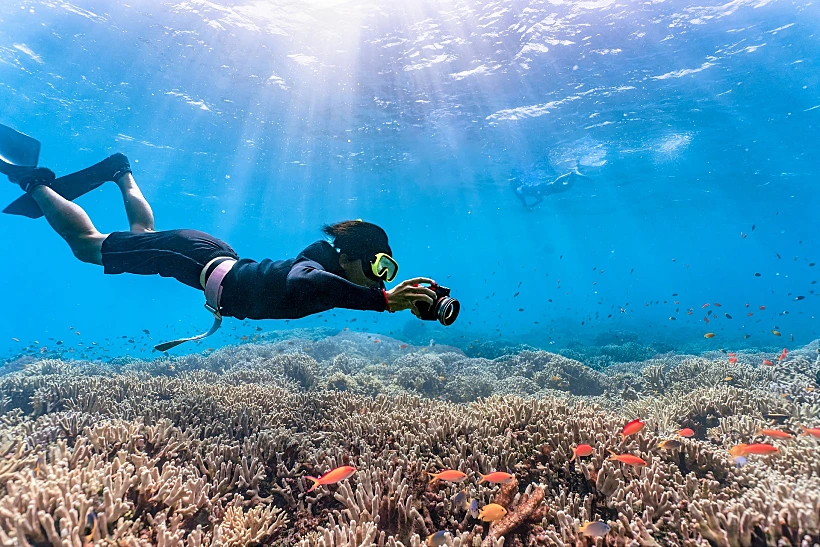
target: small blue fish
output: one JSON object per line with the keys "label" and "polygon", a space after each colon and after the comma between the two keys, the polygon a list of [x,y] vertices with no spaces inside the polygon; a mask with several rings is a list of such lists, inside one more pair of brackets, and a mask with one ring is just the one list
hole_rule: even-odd
{"label": "small blue fish", "polygon": [[456,494],[452,497],[452,501],[455,507],[462,511],[465,511],[469,508],[470,502],[466,491],[462,490]]}
{"label": "small blue fish", "polygon": [[741,455],[740,455],[733,458],[734,464],[735,462],[736,467],[740,468],[741,467],[747,463],[747,458]]}
{"label": "small blue fish", "polygon": [[479,512],[478,502],[476,499],[472,499],[470,503],[469,508],[469,512],[473,518],[478,518]]}
{"label": "small blue fish", "polygon": [[85,539],[87,543],[92,541],[97,525],[97,517],[96,512],[92,510],[88,513],[87,518],[88,523],[87,525],[91,532],[85,535]]}
{"label": "small blue fish", "polygon": [[427,537],[427,547],[440,547],[446,544],[446,540],[445,536],[448,532],[444,530],[441,530]]}

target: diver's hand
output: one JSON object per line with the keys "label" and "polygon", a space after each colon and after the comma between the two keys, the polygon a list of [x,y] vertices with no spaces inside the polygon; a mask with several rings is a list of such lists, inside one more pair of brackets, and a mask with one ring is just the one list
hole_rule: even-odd
{"label": "diver's hand", "polygon": [[420,286],[420,284],[427,284],[431,285],[435,283],[432,279],[419,277],[403,281],[389,291],[386,291],[389,309],[395,311],[410,309],[414,315],[419,316],[419,312],[416,306],[416,301],[423,301],[432,306],[436,295],[434,291],[427,287]]}

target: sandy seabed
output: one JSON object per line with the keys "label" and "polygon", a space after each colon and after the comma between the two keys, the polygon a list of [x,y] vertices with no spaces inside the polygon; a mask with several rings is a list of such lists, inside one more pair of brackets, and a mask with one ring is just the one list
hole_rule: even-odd
{"label": "sandy seabed", "polygon": [[[781,362],[772,353],[745,351],[732,356],[718,351],[697,356],[668,353],[596,370],[568,357],[542,351],[521,351],[490,359],[469,357],[452,346],[415,347],[387,337],[347,332],[314,340],[294,334],[264,343],[229,347],[207,354],[150,360],[116,359],[106,364],[52,359],[7,362],[0,382],[0,546],[160,545],[297,545],[301,547],[418,546],[439,530],[449,532],[429,542],[448,546],[651,545],[723,546],[812,545],[820,544],[820,440],[801,428],[820,428],[820,362],[817,341],[791,352]],[[506,516],[492,523],[479,520],[453,498],[462,491],[481,508],[493,502],[506,509]],[[778,449],[773,455],[749,455],[742,466],[728,450],[739,443],[770,443]],[[309,491],[314,477],[345,464],[358,469],[349,479]],[[586,537],[578,528],[588,521],[603,521],[611,528],[603,537]],[[506,484],[479,483],[479,473],[507,471],[516,477]],[[461,482],[430,481],[430,473],[458,469],[468,476]],[[638,417],[648,425],[636,434],[621,437],[625,423]],[[610,459],[611,452],[640,457],[647,466],[634,466]],[[572,460],[574,446],[590,444],[593,454]],[[793,438],[770,438],[760,428],[790,433]],[[678,448],[662,449],[657,444],[669,439],[681,442]],[[690,438],[675,436],[683,427],[694,430]]]}

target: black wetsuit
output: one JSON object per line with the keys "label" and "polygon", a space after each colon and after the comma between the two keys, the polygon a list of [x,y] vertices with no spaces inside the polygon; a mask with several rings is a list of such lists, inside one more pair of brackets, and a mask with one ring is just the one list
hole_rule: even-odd
{"label": "black wetsuit", "polygon": [[[336,308],[381,311],[386,311],[386,301],[382,289],[363,287],[346,279],[344,270],[339,266],[338,252],[326,241],[317,241],[306,248],[294,259],[275,261],[266,259],[259,262],[249,259],[241,259],[229,245],[208,234],[194,230],[171,230],[167,231],[142,233],[128,232],[114,232],[107,237],[102,246],[102,261],[106,274],[129,273],[172,277],[188,285],[202,290],[199,278],[203,267],[214,258],[226,257],[238,260],[222,282],[221,311],[223,315],[240,319],[294,319]],[[217,266],[213,263],[206,275]]]}

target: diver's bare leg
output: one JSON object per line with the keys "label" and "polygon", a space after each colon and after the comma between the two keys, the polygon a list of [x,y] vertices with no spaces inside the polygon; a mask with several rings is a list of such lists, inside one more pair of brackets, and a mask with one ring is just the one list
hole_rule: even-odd
{"label": "diver's bare leg", "polygon": [[126,172],[116,183],[120,189],[130,226],[130,231],[135,232],[145,232],[154,231],[154,216],[151,208],[141,192],[132,174]]}
{"label": "diver's bare leg", "polygon": [[108,235],[99,233],[85,211],[78,205],[65,199],[48,186],[42,185],[32,189],[30,195],[40,207],[50,225],[69,245],[74,255],[81,261],[93,264],[101,265],[101,244]]}

